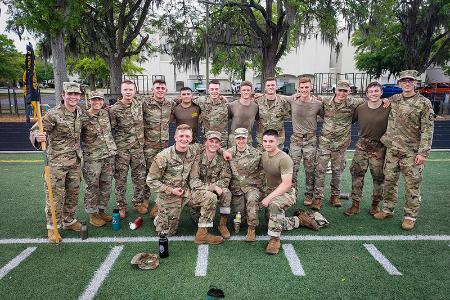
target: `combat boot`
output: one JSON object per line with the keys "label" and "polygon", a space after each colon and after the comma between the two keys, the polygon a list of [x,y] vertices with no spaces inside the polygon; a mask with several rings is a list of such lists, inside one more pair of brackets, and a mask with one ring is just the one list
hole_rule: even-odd
{"label": "combat boot", "polygon": [[415,226],[415,219],[414,219],[410,217],[405,217],[402,222],[401,227],[404,230],[408,230],[406,231],[412,230]]}
{"label": "combat boot", "polygon": [[76,221],[76,222],[70,225],[63,225],[63,229],[66,230],[70,230],[78,232],[82,231],[81,230],[81,223],[78,221]]}
{"label": "combat boot", "polygon": [[299,226],[300,227],[304,227],[312,229],[318,231],[320,227],[319,225],[311,213],[307,213],[305,210],[301,209],[296,209],[293,214],[294,217],[298,218]]}
{"label": "combat boot", "polygon": [[378,205],[379,203],[379,201],[372,201],[371,207],[369,211],[370,215],[372,215],[372,216],[381,211]]}
{"label": "combat boot", "polygon": [[309,206],[312,205],[313,201],[313,198],[312,197],[308,195],[309,196],[305,196],[303,203],[305,206]]}
{"label": "combat boot", "polygon": [[158,208],[156,204],[156,202],[151,209],[150,213],[150,217],[153,219],[156,218],[156,217],[158,213]]}
{"label": "combat boot", "polygon": [[273,255],[278,253],[281,245],[280,238],[278,237],[273,237],[271,236],[266,248],[266,253],[272,255]]}
{"label": "combat boot", "polygon": [[106,222],[111,222],[112,220],[112,216],[109,215],[105,213],[103,209],[99,209],[98,216],[99,214],[100,218]]}
{"label": "combat boot", "polygon": [[344,213],[345,215],[350,216],[357,214],[360,212],[360,208],[359,205],[360,205],[359,201],[353,201],[352,204],[352,206],[347,209]]}
{"label": "combat boot", "polygon": [[94,226],[96,227],[100,227],[105,225],[106,223],[106,221],[102,219],[102,217],[98,214],[100,213],[92,213],[94,214],[90,214],[90,219],[89,223]]}
{"label": "combat boot", "polygon": [[54,235],[54,230],[52,229],[48,229],[48,239],[50,243],[58,244],[62,239],[60,236],[58,237]]}
{"label": "combat boot", "polygon": [[312,204],[311,204],[310,208],[316,211],[320,211],[321,205],[321,200],[319,199],[314,199]]}
{"label": "combat boot", "polygon": [[341,202],[338,196],[332,195],[330,198],[330,204],[334,207],[341,207]]}
{"label": "combat boot", "polygon": [[145,207],[143,203],[139,203],[141,204],[137,204],[135,207],[136,212],[138,212],[140,214],[146,214],[148,213],[148,209]]}
{"label": "combat boot", "polygon": [[374,214],[373,217],[376,219],[380,220],[390,218],[394,217],[392,213],[387,213],[384,211],[379,211],[379,212]]}
{"label": "combat boot", "polygon": [[147,209],[148,209],[149,205],[148,201],[143,201],[142,205]]}
{"label": "combat boot", "polygon": [[224,239],[229,239],[230,237],[230,233],[227,227],[227,219],[228,215],[222,214],[220,217],[219,227],[218,228],[221,235]]}
{"label": "combat boot", "polygon": [[248,242],[252,242],[256,241],[256,239],[255,226],[248,226],[247,235],[246,233],[245,241]]}
{"label": "combat boot", "polygon": [[210,234],[209,235],[207,228],[203,227],[199,227],[195,236],[195,238],[194,242],[197,244],[211,244],[215,245],[216,244],[221,244],[223,241],[223,237]]}
{"label": "combat boot", "polygon": [[119,211],[120,219],[124,219],[126,216],[126,210],[124,209],[120,209]]}

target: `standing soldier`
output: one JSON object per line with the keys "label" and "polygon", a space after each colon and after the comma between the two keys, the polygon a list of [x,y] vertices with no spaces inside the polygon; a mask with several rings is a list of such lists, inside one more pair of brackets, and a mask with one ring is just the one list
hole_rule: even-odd
{"label": "standing soldier", "polygon": [[363,188],[365,173],[369,167],[372,175],[373,183],[372,203],[371,205],[370,214],[373,215],[379,211],[378,205],[382,198],[384,176],[383,173],[383,167],[385,159],[386,148],[380,141],[381,136],[385,133],[387,125],[390,108],[384,108],[381,98],[382,92],[382,87],[380,83],[376,82],[372,82],[367,86],[366,95],[369,101],[361,105],[356,108],[353,119],[359,122],[359,136],[358,141],[355,147],[355,151],[350,169],[352,177],[352,206],[345,211],[345,214],[349,216],[359,213],[360,209],[360,204]]}
{"label": "standing soldier", "polygon": [[89,100],[90,108],[81,116],[81,145],[83,153],[83,168],[82,166],[83,177],[86,184],[85,191],[85,210],[90,216],[90,224],[97,227],[103,226],[113,218],[105,213],[109,201],[114,170],[115,155],[117,149],[111,131],[110,121],[108,112],[103,109],[104,103],[104,94],[99,91],[92,91],[89,95]]}
{"label": "standing soldier", "polygon": [[[82,112],[78,105],[80,98],[81,92],[79,84],[74,82],[63,82],[63,104],[58,105],[47,112],[43,119],[43,133],[39,133],[37,122],[30,130],[30,140],[35,147],[41,147],[37,143],[48,141],[47,157],[51,172],[52,190],[54,195],[57,227],[63,226],[64,230],[81,231],[81,224],[75,217],[78,200],[81,171],[81,161],[82,155],[80,147],[80,143],[81,123],[80,119]],[[46,182],[45,184],[46,196],[46,204],[45,208],[48,233],[48,238],[51,243],[58,243],[59,239],[54,235],[50,205],[48,198]]]}
{"label": "standing soldier", "polygon": [[234,132],[235,146],[227,150],[233,157],[230,162],[232,173],[230,188],[232,195],[232,200],[231,207],[233,217],[237,212],[241,212],[243,216],[246,211],[248,228],[245,241],[252,242],[256,240],[256,234],[255,230],[259,223],[258,215],[259,203],[261,196],[260,188],[262,187],[262,176],[260,159],[262,154],[259,151],[248,144],[248,130],[245,128],[237,128]]}
{"label": "standing soldier", "polygon": [[192,143],[196,143],[198,138],[198,130],[199,118],[201,111],[199,106],[192,102],[192,90],[188,87],[184,87],[180,89],[180,94],[181,102],[173,108],[171,119],[175,121],[177,127],[182,124],[187,124],[192,128],[193,134],[193,139]]}
{"label": "standing soldier", "polygon": [[145,186],[145,161],[143,148],[144,144],[144,129],[143,122],[142,101],[136,97],[136,89],[135,85],[132,81],[126,80],[121,83],[121,96],[117,102],[110,108],[110,114],[111,126],[114,138],[117,148],[117,153],[115,157],[115,189],[117,205],[122,219],[125,218],[127,207],[125,194],[127,185],[127,179],[129,167],[131,167],[132,180],[134,189],[133,204],[136,210],[139,214],[143,214],[147,213],[147,209],[143,203],[144,190]]}
{"label": "standing soldier", "polygon": [[165,149],[157,154],[150,168],[147,179],[147,184],[157,193],[156,202],[158,206],[158,211],[156,219],[156,230],[159,234],[166,235],[174,235],[177,230],[182,209],[186,204],[192,208],[200,208],[200,217],[198,223],[198,230],[195,237],[195,243],[200,244],[219,244],[223,242],[222,237],[209,234],[207,228],[213,227],[213,221],[216,207],[217,199],[216,195],[207,190],[207,186],[203,184],[199,178],[198,162],[199,156],[198,145],[190,145],[192,138],[192,133],[191,128],[184,124],[177,127],[175,134],[175,145]]}
{"label": "standing soldier", "polygon": [[420,186],[421,186],[424,163],[429,154],[431,148],[434,125],[433,121],[434,119],[432,106],[429,100],[415,91],[416,80],[418,72],[414,70],[400,71],[399,84],[403,91],[401,94],[394,95],[390,98],[392,106],[389,117],[386,133],[382,136],[381,140],[387,148],[384,170],[385,179],[383,210],[375,214],[373,218],[380,219],[392,218],[397,200],[398,180],[401,172],[404,176],[406,189],[405,196],[406,200],[404,208],[404,218],[401,227],[405,230],[413,230],[421,203]]}

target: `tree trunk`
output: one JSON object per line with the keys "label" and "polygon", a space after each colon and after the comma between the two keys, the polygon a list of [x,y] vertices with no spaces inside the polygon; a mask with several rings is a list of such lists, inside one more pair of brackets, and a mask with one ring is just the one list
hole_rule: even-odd
{"label": "tree trunk", "polygon": [[122,65],[121,67],[122,57],[120,57],[122,56],[112,53],[108,59],[109,68],[110,74],[110,91],[111,95],[119,95],[120,93],[120,87],[122,80]]}
{"label": "tree trunk", "polygon": [[241,69],[241,73],[240,76],[242,81],[245,81],[246,69],[247,69],[245,63],[245,61],[242,65]]}
{"label": "tree trunk", "polygon": [[263,49],[263,58],[261,74],[261,86],[264,86],[265,80],[270,77],[274,77],[275,73],[275,68],[277,63],[276,60],[276,50],[277,50],[276,46],[269,45],[264,48]]}
{"label": "tree trunk", "polygon": [[52,52],[53,68],[55,88],[55,99],[57,104],[62,100],[61,95],[63,91],[63,82],[68,81],[68,78],[66,64],[66,56],[64,46],[64,32],[61,30],[55,37],[51,37],[50,41]]}

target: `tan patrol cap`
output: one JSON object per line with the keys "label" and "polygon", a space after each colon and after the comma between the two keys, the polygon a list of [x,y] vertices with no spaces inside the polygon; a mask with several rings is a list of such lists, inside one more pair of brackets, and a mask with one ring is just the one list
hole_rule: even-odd
{"label": "tan patrol cap", "polygon": [[345,90],[350,91],[351,89],[349,81],[345,80],[339,80],[336,85],[336,89],[341,89]]}
{"label": "tan patrol cap", "polygon": [[402,80],[403,79],[410,79],[417,80],[418,72],[419,71],[413,70],[405,70],[400,72],[398,81]]}
{"label": "tan patrol cap", "polygon": [[207,131],[206,134],[206,139],[209,139],[207,140],[214,138],[219,139],[217,140],[221,141],[221,133],[216,131]]}
{"label": "tan patrol cap", "polygon": [[82,93],[80,88],[80,84],[75,82],[64,82],[63,84],[63,88],[64,92],[68,92],[79,93],[81,94]]}
{"label": "tan patrol cap", "polygon": [[156,269],[159,265],[159,260],[158,255],[157,255],[153,253],[137,253],[132,259],[130,264],[137,265],[138,268],[143,269]]}
{"label": "tan patrol cap", "polygon": [[100,91],[96,91],[98,90],[89,92],[88,100],[90,100],[94,98],[100,98],[104,100],[105,99],[104,97],[104,93]]}
{"label": "tan patrol cap", "polygon": [[247,138],[248,136],[248,130],[245,128],[236,128],[234,132],[235,138],[242,137],[243,137]]}

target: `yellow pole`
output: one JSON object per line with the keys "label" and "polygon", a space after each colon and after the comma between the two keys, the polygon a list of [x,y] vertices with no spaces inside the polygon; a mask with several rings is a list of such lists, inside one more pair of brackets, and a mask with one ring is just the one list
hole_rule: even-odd
{"label": "yellow pole", "polygon": [[[48,165],[46,145],[45,141],[41,143],[41,147],[43,152],[44,160],[44,179],[47,185],[48,195],[50,206],[52,219],[54,236],[57,244],[62,240],[58,230],[56,217],[56,213],[53,195],[52,186],[50,166]],[[39,131],[41,133],[43,133],[43,129],[42,118],[40,103],[36,102]]]}

